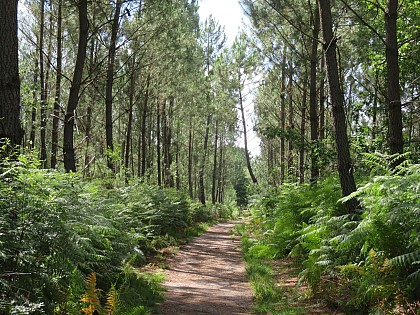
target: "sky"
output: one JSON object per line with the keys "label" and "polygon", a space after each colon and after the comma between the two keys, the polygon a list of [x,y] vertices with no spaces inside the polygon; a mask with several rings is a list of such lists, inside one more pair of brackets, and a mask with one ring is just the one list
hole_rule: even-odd
{"label": "sky", "polygon": [[215,19],[219,21],[219,24],[225,27],[225,32],[228,38],[228,44],[231,44],[242,25],[243,14],[240,6],[237,0],[199,0],[199,13],[201,21],[203,21],[211,14]]}
{"label": "sky", "polygon": [[[199,10],[200,20],[203,22],[209,15],[213,15],[216,20],[218,20],[219,24],[225,27],[225,31],[227,38],[227,44],[230,45],[234,42],[235,37],[243,27],[243,22],[247,19],[244,15],[238,0],[199,0]],[[253,129],[254,125],[252,121],[254,116],[253,111],[252,96],[250,95],[244,107],[246,108],[245,112],[247,124],[248,144],[248,149],[250,152],[252,157],[257,157],[260,153],[260,141]],[[243,148],[243,137],[238,140],[238,144]]]}

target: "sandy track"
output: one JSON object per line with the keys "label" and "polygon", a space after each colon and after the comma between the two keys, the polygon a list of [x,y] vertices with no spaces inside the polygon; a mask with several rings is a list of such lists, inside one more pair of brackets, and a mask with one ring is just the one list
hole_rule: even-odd
{"label": "sandy track", "polygon": [[239,237],[232,238],[231,230],[235,223],[222,223],[209,229],[206,233],[184,246],[180,250],[169,262],[169,269],[164,271],[165,277],[164,287],[166,288],[165,299],[159,306],[159,315],[198,315],[203,314],[232,315],[242,315],[251,314],[252,300],[252,294],[245,275],[245,268],[242,260]]}

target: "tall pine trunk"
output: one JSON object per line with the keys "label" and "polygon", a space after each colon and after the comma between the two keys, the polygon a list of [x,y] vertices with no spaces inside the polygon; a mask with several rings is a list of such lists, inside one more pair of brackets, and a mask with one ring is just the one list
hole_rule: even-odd
{"label": "tall pine trunk", "polygon": [[215,128],[214,143],[213,162],[213,166],[212,185],[212,204],[215,204],[217,200],[216,199],[216,192],[217,174],[217,157],[218,141],[218,137],[219,137],[218,133],[218,129],[219,123],[218,119],[216,119]]}
{"label": "tall pine trunk", "polygon": [[112,25],[110,46],[108,52],[107,74],[106,85],[105,105],[106,113],[106,123],[105,121],[106,129],[106,146],[108,151],[107,164],[109,168],[115,172],[115,167],[113,162],[110,156],[114,149],[113,142],[113,128],[112,113],[113,93],[114,71],[115,60],[116,50],[116,43],[117,35],[119,27],[119,21],[121,5],[121,0],[117,0],[116,3]]}
{"label": "tall pine trunk", "polygon": [[247,168],[253,183],[258,183],[257,179],[255,176],[251,165],[250,156],[248,149],[247,131],[246,124],[244,108],[243,103],[243,98],[241,89],[239,87],[239,103],[242,121],[243,128],[244,142],[244,150],[246,161]]}
{"label": "tall pine trunk", "polygon": [[190,119],[188,143],[188,179],[189,195],[192,200],[193,198],[193,182],[192,178],[193,166],[193,137],[192,124],[191,119]]}
{"label": "tall pine trunk", "polygon": [[76,172],[76,160],[74,146],[74,139],[73,139],[76,110],[78,104],[80,87],[81,87],[84,65],[86,57],[86,52],[88,41],[89,26],[88,19],[87,0],[78,0],[79,24],[79,34],[76,63],[74,70],[73,79],[71,84],[70,91],[64,122],[64,139],[63,143],[64,165],[66,172]]}
{"label": "tall pine trunk", "polygon": [[5,153],[12,155],[16,149],[21,144],[23,136],[23,131],[20,120],[20,82],[18,68],[18,47],[17,24],[17,0],[6,0],[0,2],[0,19],[1,23],[0,32],[0,119],[0,141],[3,142],[8,138],[9,144]]}
{"label": "tall pine trunk", "polygon": [[57,55],[56,72],[57,70],[55,85],[55,94],[53,112],[52,126],[51,143],[51,168],[55,169],[57,164],[58,142],[58,127],[60,116],[61,89],[62,65],[62,0],[58,0],[57,25],[57,32],[56,36],[57,46]]}
{"label": "tall pine trunk", "polygon": [[[293,118],[294,120],[293,105],[293,95],[292,91],[293,77],[293,71],[291,66],[289,70],[288,87],[289,92],[288,105],[288,129],[290,132],[294,132],[294,123]],[[292,174],[293,162],[293,141],[292,137],[289,137],[288,142],[288,153],[287,157],[288,169],[288,176],[292,178],[293,172]]]}
{"label": "tall pine trunk", "polygon": [[129,106],[128,115],[129,113],[128,121],[126,139],[125,159],[124,163],[125,169],[127,173],[127,177],[129,174],[129,163],[130,151],[132,140],[132,125],[133,117],[134,97],[135,89],[134,87],[135,83],[135,79],[134,75],[135,71],[135,57],[133,56],[131,72],[130,78],[129,99]]}
{"label": "tall pine trunk", "polygon": [[317,99],[317,75],[318,53],[318,38],[320,30],[320,25],[319,10],[317,4],[315,10],[312,16],[313,28],[312,37],[313,35],[312,44],[311,54],[310,61],[310,96],[309,105],[310,109],[309,111],[310,116],[311,144],[311,182],[315,182],[319,175],[319,168],[318,163],[317,152],[316,148],[318,143],[318,131],[319,127],[318,122]]}
{"label": "tall pine trunk", "polygon": [[[37,104],[38,106],[37,98],[38,100],[37,94],[37,90],[38,89],[34,88],[38,86],[39,63],[39,58],[35,58],[35,63],[33,79],[33,85],[34,87],[32,95],[33,100],[31,114],[31,119],[30,140],[30,144],[29,146],[32,150],[35,146],[36,132],[36,124]],[[37,39],[38,47],[39,45],[38,39]]]}
{"label": "tall pine trunk", "polygon": [[40,26],[39,49],[39,55],[40,77],[40,139],[40,153],[41,167],[46,168],[47,161],[46,138],[46,115],[47,97],[44,65],[45,67],[44,58],[44,46],[45,14],[45,0],[42,0],[40,4]]}
{"label": "tall pine trunk", "polygon": [[151,76],[150,71],[147,78],[143,107],[142,115],[141,134],[141,169],[140,176],[143,177],[145,176],[147,164],[146,163],[147,142],[146,141],[147,124],[148,106],[149,97],[150,81]]}
{"label": "tall pine trunk", "polygon": [[[344,97],[340,82],[336,52],[337,42],[337,38],[334,36],[330,0],[318,0],[323,36],[324,41],[323,45],[326,59],[327,71],[334,123],[336,148],[337,152],[338,171],[340,179],[342,193],[345,197],[357,190],[353,174],[353,166],[351,161],[349,143],[347,134],[346,121],[344,106]],[[354,198],[346,202],[346,206],[348,213],[355,213],[359,205],[358,200]]]}
{"label": "tall pine trunk", "polygon": [[161,106],[160,102],[160,98],[158,97],[157,103],[156,126],[156,136],[157,142],[156,140],[157,160],[157,175],[158,185],[161,186],[162,184],[161,160],[161,115],[160,106]]}
{"label": "tall pine trunk", "polygon": [[281,154],[280,159],[280,183],[283,184],[285,180],[286,153],[285,150],[285,134],[284,134],[286,126],[286,60],[286,49],[283,55],[283,59],[281,75],[281,94],[280,127],[282,131],[282,135],[280,141],[280,150]]}
{"label": "tall pine trunk", "polygon": [[305,71],[304,81],[303,88],[303,93],[301,109],[301,116],[300,133],[300,137],[299,160],[299,182],[300,184],[304,183],[305,179],[305,144],[306,122],[307,100],[307,81],[306,74],[307,72]]}
{"label": "tall pine trunk", "polygon": [[319,123],[319,139],[325,139],[325,111],[326,107],[325,105],[326,101],[325,90],[325,80],[324,76],[325,66],[325,60],[324,55],[322,55],[321,62],[321,66],[320,71],[321,75],[319,93],[319,110],[320,114]]}
{"label": "tall pine trunk", "polygon": [[209,135],[209,129],[212,117],[210,113],[207,118],[205,134],[204,141],[203,150],[203,154],[199,172],[199,196],[200,202],[204,205],[206,202],[205,193],[204,178],[205,166],[207,158],[208,143]]}
{"label": "tall pine trunk", "polygon": [[[386,47],[386,59],[387,77],[388,99],[389,136],[390,150],[390,154],[402,154],[404,145],[402,129],[402,120],[401,97],[399,77],[400,73],[398,60],[399,56],[397,34],[398,0],[387,0],[387,5],[385,15]],[[393,164],[395,166],[402,162],[401,158]]]}

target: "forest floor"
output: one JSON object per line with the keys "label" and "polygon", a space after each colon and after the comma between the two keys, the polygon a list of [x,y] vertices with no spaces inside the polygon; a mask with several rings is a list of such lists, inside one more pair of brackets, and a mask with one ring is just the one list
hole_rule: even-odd
{"label": "forest floor", "polygon": [[232,229],[236,223],[230,222],[222,223],[212,227],[202,235],[194,239],[188,244],[180,248],[179,252],[169,259],[167,269],[163,271],[165,278],[163,285],[167,291],[165,293],[165,301],[159,305],[159,315],[198,315],[202,314],[227,315],[242,315],[251,314],[252,302],[252,293],[245,274],[245,269],[242,258],[240,237],[233,234]]}
{"label": "forest floor", "polygon": [[[253,295],[245,273],[245,268],[241,252],[241,242],[240,237],[234,234],[233,229],[238,222],[228,222],[219,224],[210,228],[206,233],[194,239],[188,244],[181,247],[178,252],[169,257],[165,267],[162,271],[165,277],[163,285],[165,289],[165,301],[158,305],[158,315],[198,315],[202,314],[225,315],[246,315],[253,314]],[[289,314],[338,314],[329,310],[322,304],[310,299],[299,301],[295,300],[296,292],[302,293],[304,289],[297,289],[297,278],[293,273],[293,267],[286,261],[278,261],[278,284],[285,289],[284,298],[294,300],[294,303],[286,303],[298,312],[285,312]],[[278,314],[283,314],[282,310]]]}

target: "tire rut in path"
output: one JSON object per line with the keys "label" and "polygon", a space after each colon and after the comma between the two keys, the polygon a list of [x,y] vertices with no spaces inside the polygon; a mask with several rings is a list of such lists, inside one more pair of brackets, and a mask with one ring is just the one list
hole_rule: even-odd
{"label": "tire rut in path", "polygon": [[229,222],[216,225],[187,245],[182,246],[180,250],[169,262],[169,269],[164,271],[165,277],[164,286],[167,291],[165,295],[165,301],[159,305],[159,315],[198,315],[202,314],[233,315],[251,315],[252,299],[252,294],[245,275],[245,268],[242,260],[240,244],[240,239],[232,236],[231,231],[236,222]]}

